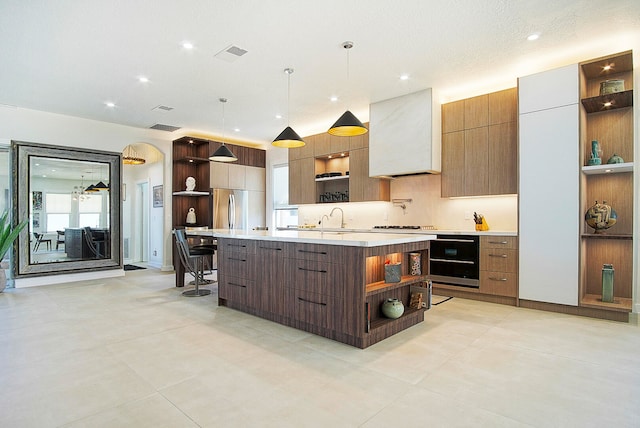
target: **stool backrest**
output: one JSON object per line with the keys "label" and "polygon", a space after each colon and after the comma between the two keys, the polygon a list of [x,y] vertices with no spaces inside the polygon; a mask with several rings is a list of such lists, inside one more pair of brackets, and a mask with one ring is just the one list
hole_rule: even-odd
{"label": "stool backrest", "polygon": [[192,272],[194,269],[190,262],[190,256],[189,247],[185,235],[184,230],[180,229],[174,229],[173,232],[175,236],[176,240],[176,245],[181,261],[183,265],[188,271]]}

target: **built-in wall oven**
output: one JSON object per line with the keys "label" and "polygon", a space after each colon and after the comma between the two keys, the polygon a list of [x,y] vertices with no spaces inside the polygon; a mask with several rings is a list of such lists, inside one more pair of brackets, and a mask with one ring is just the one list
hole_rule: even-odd
{"label": "built-in wall oven", "polygon": [[470,235],[437,235],[437,239],[430,241],[429,262],[429,278],[432,282],[437,283],[464,287],[479,288],[479,237]]}

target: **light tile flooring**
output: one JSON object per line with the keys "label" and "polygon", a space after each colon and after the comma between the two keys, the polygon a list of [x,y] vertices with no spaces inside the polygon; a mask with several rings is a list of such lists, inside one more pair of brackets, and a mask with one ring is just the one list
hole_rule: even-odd
{"label": "light tile flooring", "polygon": [[127,272],[123,278],[5,291],[0,298],[0,427],[451,427],[640,427],[640,330],[638,326],[457,299],[448,301],[426,312],[425,321],[364,351],[226,308],[217,307],[217,294],[200,298],[184,298],[174,286],[174,275],[150,269]]}

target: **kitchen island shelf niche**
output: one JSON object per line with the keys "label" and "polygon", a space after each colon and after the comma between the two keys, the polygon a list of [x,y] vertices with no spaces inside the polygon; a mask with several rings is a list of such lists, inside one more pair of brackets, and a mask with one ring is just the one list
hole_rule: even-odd
{"label": "kitchen island shelf niche", "polygon": [[426,276],[403,275],[400,282],[394,283],[387,283],[384,281],[380,281],[372,283],[366,285],[366,296],[372,296],[378,294],[382,292],[388,291],[414,284],[420,282],[426,282]]}

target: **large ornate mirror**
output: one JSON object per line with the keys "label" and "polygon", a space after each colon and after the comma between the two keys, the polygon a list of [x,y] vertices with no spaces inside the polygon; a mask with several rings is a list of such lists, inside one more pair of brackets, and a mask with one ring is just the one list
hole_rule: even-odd
{"label": "large ornate mirror", "polygon": [[12,181],[14,214],[18,222],[28,218],[29,224],[18,237],[16,260],[16,277],[77,272],[100,269],[122,268],[121,241],[121,212],[120,199],[121,177],[121,157],[119,153],[45,145],[13,141],[11,148],[14,163]]}

